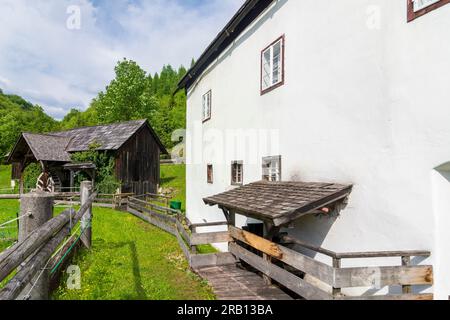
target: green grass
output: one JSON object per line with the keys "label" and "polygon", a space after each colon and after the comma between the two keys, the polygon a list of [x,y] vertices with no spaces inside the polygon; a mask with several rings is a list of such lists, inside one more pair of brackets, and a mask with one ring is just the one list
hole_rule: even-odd
{"label": "green grass", "polygon": [[171,200],[176,200],[182,202],[182,211],[185,212],[186,208],[186,169],[185,165],[161,165],[161,186],[165,189],[173,189],[174,193],[171,198]]}
{"label": "green grass", "polygon": [[[118,212],[110,209],[94,208],[93,231],[93,247],[91,251],[81,250],[71,263],[79,266],[81,270],[81,290],[70,290],[66,288],[67,275],[63,276],[60,287],[53,293],[52,298],[57,300],[181,300],[214,299],[214,295],[206,283],[191,272],[175,237],[161,230],[126,213]],[[185,166],[163,165],[161,171],[163,188],[174,188],[174,199],[182,201],[185,209]],[[14,218],[19,208],[18,200],[0,200],[0,222]],[[198,246],[199,253],[208,253],[217,252],[211,246]],[[9,179],[9,174],[2,174],[9,169],[0,168],[2,173],[0,177],[0,185]],[[12,242],[0,242],[0,252],[8,247]],[[63,210],[58,207],[57,212]]]}
{"label": "green grass", "polygon": [[54,293],[53,298],[59,300],[144,300],[148,299],[155,300],[214,299],[214,297],[209,287],[194,274],[189,271],[188,265],[174,237],[130,215],[107,209],[96,208],[94,212],[93,231],[93,249],[89,252],[85,250],[78,254],[72,264],[80,266],[81,272],[82,286],[81,290],[72,291],[65,288],[65,278],[60,288]]}

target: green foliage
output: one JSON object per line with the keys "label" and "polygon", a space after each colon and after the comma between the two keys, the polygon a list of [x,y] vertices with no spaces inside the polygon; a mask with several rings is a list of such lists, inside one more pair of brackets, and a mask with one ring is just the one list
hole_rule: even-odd
{"label": "green foliage", "polygon": [[[72,154],[71,158],[74,163],[80,163],[91,162],[95,164],[96,168],[96,175],[95,180],[96,188],[99,192],[104,193],[115,193],[116,189],[120,187],[120,182],[115,179],[114,171],[115,163],[113,155],[105,151],[98,151],[96,150],[102,146],[94,144],[90,146],[90,150],[85,152],[80,152]],[[76,178],[75,184],[78,185],[84,180],[90,178],[83,174],[79,174]]]}
{"label": "green foliage", "polygon": [[148,119],[165,146],[170,149],[175,145],[171,140],[172,132],[178,129],[184,129],[186,125],[185,119],[186,115],[186,96],[184,92],[179,92],[174,96],[178,81],[186,74],[186,68],[180,67],[177,72],[170,65],[164,66],[161,72],[152,75],[143,70],[136,62],[125,59],[118,63],[115,69],[115,77],[106,88],[104,92],[100,92],[85,112],[74,109],[62,120],[61,127],[65,129],[98,124],[106,124],[123,121],[142,119]]}
{"label": "green foliage", "polygon": [[4,157],[11,149],[21,132],[27,132],[40,133],[52,131],[59,129],[59,123],[44,112],[42,107],[35,105],[35,106],[16,95],[6,95],[0,92],[0,157]]}
{"label": "green foliage", "polygon": [[36,163],[31,163],[33,164],[28,165],[25,170],[24,173],[24,186],[26,190],[36,188],[36,184],[38,179],[42,172],[42,169],[40,165]]}
{"label": "green foliage", "polygon": [[165,190],[170,190],[174,192],[171,196],[171,200],[182,201],[182,211],[185,211],[186,205],[186,169],[185,165],[161,165],[161,187]]}

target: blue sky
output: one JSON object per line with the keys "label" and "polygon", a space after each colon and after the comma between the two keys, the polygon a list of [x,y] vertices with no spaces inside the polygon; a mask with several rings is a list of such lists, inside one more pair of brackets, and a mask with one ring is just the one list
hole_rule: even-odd
{"label": "blue sky", "polygon": [[[189,65],[191,59],[199,56],[203,50],[244,2],[244,0],[0,0],[0,64],[0,86],[5,92],[19,94],[34,103],[42,105],[49,114],[60,120],[73,106],[84,110],[100,90],[104,89],[114,75],[113,70],[116,62],[125,57],[136,61],[147,71],[153,73],[160,70],[164,64],[172,64],[175,68],[182,64]],[[66,12],[69,7],[76,5],[80,10],[80,29],[71,29],[67,28],[67,20],[72,16]]]}

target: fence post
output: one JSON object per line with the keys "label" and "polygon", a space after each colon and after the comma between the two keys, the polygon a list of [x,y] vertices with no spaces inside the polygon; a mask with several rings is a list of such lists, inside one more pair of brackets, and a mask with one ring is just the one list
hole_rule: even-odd
{"label": "fence post", "polygon": [[[411,258],[408,256],[403,256],[402,258],[401,256],[402,266],[410,266],[411,264]],[[402,289],[403,294],[411,294],[412,292],[412,287],[409,285],[404,285],[403,284]]]}
{"label": "fence post", "polygon": [[[333,268],[338,269],[342,268],[341,267],[341,259],[337,258],[333,258]],[[332,289],[332,293],[335,298],[340,296],[341,294],[341,288],[337,288],[333,287]]]}
{"label": "fence post", "polygon": [[[37,193],[21,194],[20,213],[19,228],[18,241],[23,242],[32,232],[40,227],[47,222],[52,219],[53,215],[54,196],[48,193],[38,192]],[[48,300],[49,296],[49,279],[50,275],[49,270],[40,270],[32,281],[30,285],[26,286],[22,293],[22,297],[29,294],[28,298],[31,300]]]}
{"label": "fence post", "polygon": [[[91,204],[89,208],[84,215],[81,220],[81,227],[84,231],[81,237],[81,241],[87,249],[91,249],[92,243],[92,204]],[[88,200],[92,193],[93,186],[92,182],[88,181],[82,181],[80,188],[80,196],[81,206],[83,206]]]}

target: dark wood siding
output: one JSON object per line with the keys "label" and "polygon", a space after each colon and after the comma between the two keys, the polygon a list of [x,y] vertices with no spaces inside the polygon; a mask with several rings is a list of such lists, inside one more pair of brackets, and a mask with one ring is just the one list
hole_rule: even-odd
{"label": "dark wood siding", "polygon": [[152,193],[156,193],[160,182],[160,148],[147,126],[144,126],[126,143],[117,151],[116,158],[116,176],[122,183],[122,192],[132,192],[137,194]]}

